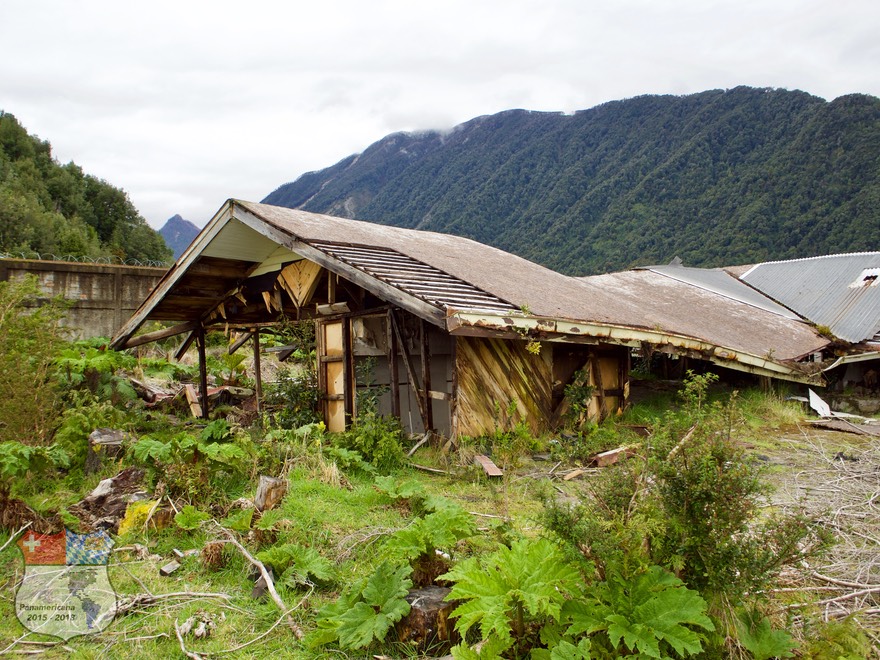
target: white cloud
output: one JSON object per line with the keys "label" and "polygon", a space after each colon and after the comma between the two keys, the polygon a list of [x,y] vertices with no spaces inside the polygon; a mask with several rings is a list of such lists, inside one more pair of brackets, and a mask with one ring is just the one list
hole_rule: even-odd
{"label": "white cloud", "polygon": [[646,93],[689,93],[744,84],[798,88],[829,99],[852,91],[880,95],[880,44],[873,33],[880,17],[880,5],[872,0],[748,0],[596,1],[574,0],[448,0],[441,2],[330,0],[320,3],[206,1],[127,3],[105,0],[4,0],[0,33],[0,108],[16,115],[28,129],[51,141],[60,161],[76,160],[84,169],[126,189],[142,213],[155,227],[175,213],[204,224],[228,196],[257,200],[302,173],[330,165],[393,131],[451,127],[470,118],[511,108],[571,111]]}

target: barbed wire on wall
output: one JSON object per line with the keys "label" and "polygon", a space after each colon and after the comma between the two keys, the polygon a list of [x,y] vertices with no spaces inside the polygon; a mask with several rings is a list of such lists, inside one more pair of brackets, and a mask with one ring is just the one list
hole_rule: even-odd
{"label": "barbed wire on wall", "polygon": [[57,255],[50,253],[43,254],[33,251],[17,251],[15,252],[0,252],[0,259],[19,259],[83,263],[148,267],[168,268],[171,264],[167,262],[154,260],[140,260],[132,258],[123,259],[119,257],[111,256],[94,257],[70,255]]}

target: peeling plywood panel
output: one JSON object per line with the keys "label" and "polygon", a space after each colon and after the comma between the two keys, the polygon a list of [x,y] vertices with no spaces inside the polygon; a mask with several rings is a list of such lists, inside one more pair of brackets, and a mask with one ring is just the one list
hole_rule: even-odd
{"label": "peeling plywood panel", "polygon": [[[477,436],[493,432],[497,426],[510,427],[519,422],[525,422],[534,433],[548,429],[552,415],[552,359],[550,350],[543,350],[538,356],[528,352],[524,341],[466,337],[457,337],[456,342],[457,401],[453,429],[456,436]],[[513,410],[513,415],[509,417],[508,410]]]}

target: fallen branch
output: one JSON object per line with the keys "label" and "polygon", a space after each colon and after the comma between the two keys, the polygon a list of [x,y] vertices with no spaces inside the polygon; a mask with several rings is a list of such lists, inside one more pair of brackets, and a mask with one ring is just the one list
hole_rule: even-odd
{"label": "fallen branch", "polygon": [[228,601],[232,600],[231,596],[222,593],[208,592],[174,592],[162,594],[140,594],[122,599],[117,602],[116,615],[124,614],[138,607],[153,605],[161,600],[179,598],[191,599],[208,598],[216,598]]}
{"label": "fallen branch", "polygon": [[447,475],[452,474],[448,471],[444,470],[421,465],[414,463],[410,462],[409,465],[414,468],[424,471],[434,473]]}
{"label": "fallen branch", "polygon": [[231,544],[235,546],[248,562],[258,569],[266,585],[268,591],[273,601],[281,612],[284,612],[289,626],[297,639],[301,639],[305,636],[302,629],[290,616],[290,611],[278,594],[271,576],[263,563],[254,557],[235,537],[231,531],[214,522],[217,529],[225,536]]}
{"label": "fallen branch", "polygon": [[0,548],[0,552],[4,551],[7,547],[17,539],[19,535],[27,529],[32,525],[32,521],[28,522],[18,530],[12,534],[6,542]]}
{"label": "fallen branch", "polygon": [[203,660],[201,656],[196,653],[188,651],[185,646],[183,638],[181,633],[180,626],[175,618],[174,625],[175,633],[179,643],[180,648],[183,654],[188,658],[192,660]]}
{"label": "fallen branch", "polygon": [[212,652],[212,655],[216,655],[236,652],[257,642],[269,635],[291,612],[297,609],[310,597],[314,590],[313,587],[301,600],[296,606],[282,613],[282,614],[271,627],[253,639],[249,641],[228,649]]}

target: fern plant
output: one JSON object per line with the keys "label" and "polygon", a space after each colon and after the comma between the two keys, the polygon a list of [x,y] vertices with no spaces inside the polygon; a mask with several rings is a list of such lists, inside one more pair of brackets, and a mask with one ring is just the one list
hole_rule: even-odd
{"label": "fern plant", "polygon": [[392,534],[385,543],[384,550],[385,555],[393,560],[409,562],[413,569],[413,582],[419,586],[428,586],[449,567],[444,556],[438,553],[442,550],[451,551],[456,542],[476,534],[476,528],[469,514],[449,501],[448,505],[415,520],[407,527]]}
{"label": "fern plant", "polygon": [[592,645],[616,656],[638,654],[644,657],[661,658],[687,657],[702,652],[703,636],[699,629],[712,632],[715,626],[706,614],[707,604],[697,592],[686,588],[678,578],[657,565],[639,574],[626,579],[615,567],[610,569],[606,580],[590,589],[586,598],[565,602],[561,618],[569,623],[566,634],[574,638],[584,634],[590,636]]}
{"label": "fern plant", "polygon": [[407,566],[396,567],[384,561],[369,578],[358,583],[335,602],[322,608],[318,613],[317,628],[310,636],[308,642],[313,647],[336,642],[344,649],[359,649],[367,647],[376,640],[383,641],[394,624],[409,613],[410,606],[405,597],[412,584],[408,576],[411,569]]}
{"label": "fern plant", "polygon": [[[463,601],[451,614],[456,618],[456,630],[464,637],[472,627],[478,625],[483,639],[500,652],[511,648],[515,654],[522,654],[538,643],[538,636],[542,627],[555,624],[559,621],[563,605],[569,597],[579,593],[580,575],[565,559],[556,546],[546,539],[515,541],[509,548],[501,545],[492,553],[481,558],[468,558],[440,578],[454,583],[446,600]],[[469,647],[464,643],[452,650],[455,657],[468,657]]]}
{"label": "fern plant", "polygon": [[334,578],[333,564],[312,548],[290,543],[279,546],[274,546],[258,553],[256,557],[278,575],[280,583],[290,587],[296,587],[304,585],[314,586],[315,583],[328,583]]}

